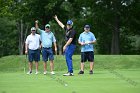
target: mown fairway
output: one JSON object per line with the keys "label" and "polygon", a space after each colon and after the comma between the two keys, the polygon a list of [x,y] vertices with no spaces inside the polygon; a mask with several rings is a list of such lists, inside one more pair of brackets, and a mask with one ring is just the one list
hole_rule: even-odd
{"label": "mown fairway", "polygon": [[[25,63],[24,65],[25,60],[25,56],[11,56],[0,58],[0,93],[122,93],[139,93],[140,91],[140,56],[138,55],[130,56],[132,55],[118,55],[114,56],[108,55],[96,55],[95,58],[95,66],[94,73],[93,75],[89,75],[89,65],[90,64],[86,63],[85,74],[83,75],[79,75],[77,74],[79,70],[80,56],[78,55],[73,56],[74,62],[74,68],[75,70],[74,75],[76,76],[69,77],[65,77],[61,75],[66,72],[67,72],[64,59],[63,56],[57,56],[56,60],[55,61],[55,69],[56,75],[53,75],[53,76],[48,73],[47,75],[43,75],[42,61],[40,62],[40,66],[39,68],[40,74],[36,75],[35,76],[34,71],[32,75],[26,75],[23,70]],[[26,72],[27,70],[27,63],[26,65]],[[49,72],[49,67],[48,70]]]}

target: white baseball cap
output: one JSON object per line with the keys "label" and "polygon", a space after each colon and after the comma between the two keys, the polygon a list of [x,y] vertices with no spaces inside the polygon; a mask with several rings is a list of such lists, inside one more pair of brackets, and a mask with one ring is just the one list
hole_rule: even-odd
{"label": "white baseball cap", "polygon": [[37,28],[33,27],[32,26],[31,31],[36,30],[36,29]]}

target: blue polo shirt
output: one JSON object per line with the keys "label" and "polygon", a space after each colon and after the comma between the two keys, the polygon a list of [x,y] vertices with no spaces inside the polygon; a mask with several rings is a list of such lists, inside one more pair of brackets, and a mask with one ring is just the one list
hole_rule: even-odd
{"label": "blue polo shirt", "polygon": [[45,32],[44,30],[38,29],[38,30],[40,34],[42,43],[42,47],[48,48],[52,47],[52,43],[55,42],[56,42],[55,36],[54,35],[51,31],[49,32]]}
{"label": "blue polo shirt", "polygon": [[[96,39],[93,33],[91,32],[84,32],[80,34],[78,41],[82,42],[83,43],[92,42],[90,41],[95,41]],[[83,52],[94,51],[94,45],[92,44],[87,44],[83,46],[81,46],[81,52]]]}

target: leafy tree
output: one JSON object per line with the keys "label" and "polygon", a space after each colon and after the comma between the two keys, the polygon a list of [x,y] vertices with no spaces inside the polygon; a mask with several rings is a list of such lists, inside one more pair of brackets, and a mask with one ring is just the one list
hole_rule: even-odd
{"label": "leafy tree", "polygon": [[[74,22],[74,27],[77,33],[77,39],[81,32],[83,32],[83,28],[85,24],[90,24],[91,26],[91,30],[95,35],[97,39],[97,43],[95,47],[99,54],[140,54],[139,41],[140,30],[139,32],[140,19],[139,15],[140,9],[140,1],[138,0],[0,0],[0,40],[1,45],[0,46],[1,51],[2,51],[0,55],[1,56],[12,54],[17,54],[19,51],[19,54],[23,54],[24,48],[24,44],[27,34],[30,34],[30,29],[33,25],[34,27],[34,22],[35,20],[39,20],[41,29],[44,29],[44,25],[47,23],[51,23],[51,29],[55,35],[57,39],[58,49],[59,47],[59,53],[62,54],[61,50],[64,42],[64,38],[63,38],[65,33],[58,25],[54,20],[53,16],[56,14],[63,23],[65,24],[68,19],[72,19]],[[80,49],[80,45],[77,44],[77,48],[76,53],[78,53],[79,55]]]}
{"label": "leafy tree", "polygon": [[3,56],[14,54],[18,54],[18,52],[17,45],[18,45],[16,41],[19,39],[15,36],[17,36],[17,30],[14,28],[16,28],[15,23],[16,25],[16,22],[12,20],[8,20],[10,19],[3,17],[5,18],[0,18],[0,25],[1,23],[0,28],[0,57]]}

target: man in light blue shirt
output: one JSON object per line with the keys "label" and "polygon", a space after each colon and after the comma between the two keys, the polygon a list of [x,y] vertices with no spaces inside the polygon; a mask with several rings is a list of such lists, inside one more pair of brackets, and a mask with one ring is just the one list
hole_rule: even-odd
{"label": "man in light blue shirt", "polygon": [[92,45],[96,43],[96,39],[93,33],[91,32],[90,31],[90,26],[89,25],[85,25],[84,30],[84,32],[80,34],[78,41],[78,42],[81,46],[81,69],[79,73],[77,74],[84,74],[84,62],[86,62],[88,60],[90,63],[90,70],[89,74],[93,74],[94,59],[94,45]]}
{"label": "man in light blue shirt", "polygon": [[55,52],[57,52],[56,40],[54,35],[51,31],[50,29],[50,25],[48,24],[45,25],[45,31],[40,29],[39,29],[38,25],[38,21],[35,21],[36,25],[35,23],[37,31],[40,33],[42,45],[42,56],[44,63],[44,75],[47,74],[47,70],[46,72],[47,67],[47,63],[48,59],[50,60],[50,64],[51,74],[54,75],[55,74],[53,70],[54,70],[54,61],[53,63],[54,58],[52,48],[52,43],[53,43],[55,48]]}

